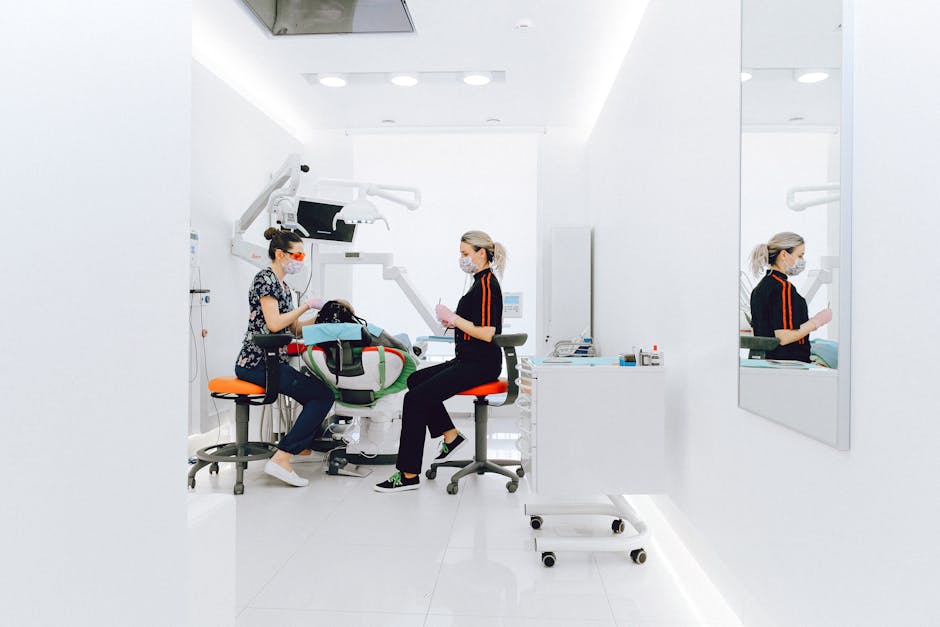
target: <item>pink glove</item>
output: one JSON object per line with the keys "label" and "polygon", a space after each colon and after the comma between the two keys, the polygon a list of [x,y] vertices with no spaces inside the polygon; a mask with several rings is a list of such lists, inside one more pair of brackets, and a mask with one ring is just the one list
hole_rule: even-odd
{"label": "pink glove", "polygon": [[449,328],[454,328],[454,322],[457,316],[453,311],[444,305],[438,303],[435,308],[435,313],[437,317],[443,324]]}
{"label": "pink glove", "polygon": [[816,329],[820,328],[831,321],[833,316],[831,308],[825,308],[817,313],[817,314],[810,319],[815,325]]}
{"label": "pink glove", "polygon": [[322,308],[326,301],[323,298],[315,297],[305,302],[307,303],[309,309],[314,309],[318,310]]}

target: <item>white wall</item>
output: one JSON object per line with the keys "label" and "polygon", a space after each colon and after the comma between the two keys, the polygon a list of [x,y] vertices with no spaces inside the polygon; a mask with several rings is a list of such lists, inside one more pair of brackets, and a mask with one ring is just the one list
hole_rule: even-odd
{"label": "white wall", "polygon": [[[252,277],[258,269],[230,253],[233,226],[283,163],[289,153],[299,153],[311,169],[301,180],[300,195],[313,195],[315,178],[327,176],[348,178],[351,174],[351,143],[343,134],[322,132],[305,146],[202,65],[193,60],[192,81],[193,96],[192,129],[192,226],[199,231],[201,239],[199,274],[202,286],[211,290],[209,306],[204,308],[206,362],[200,365],[198,390],[205,390],[205,378],[231,374],[247,326],[248,304],[247,296]],[[268,225],[268,215],[262,213],[245,235],[246,240],[266,247],[268,243],[261,234]],[[216,426],[215,405],[204,398],[202,430]],[[231,410],[230,403],[216,403],[223,414]],[[197,346],[202,350],[202,340],[196,327]]]}
{"label": "white wall", "polygon": [[[538,136],[530,134],[487,134],[455,133],[448,134],[370,135],[354,136],[354,170],[356,180],[417,186],[422,192],[422,207],[411,213],[402,206],[377,200],[376,204],[389,221],[392,231],[386,231],[382,223],[358,228],[356,250],[394,253],[396,264],[406,267],[409,278],[432,309],[439,300],[454,309],[469,284],[468,276],[458,269],[459,237],[469,229],[484,230],[507,248],[507,269],[501,280],[502,291],[522,291],[525,297],[523,318],[504,318],[504,332],[528,332],[530,341],[518,351],[522,354],[532,354],[535,341],[536,297],[536,229]],[[354,274],[354,304],[358,312],[392,332],[407,332],[411,338],[431,333],[394,282],[382,280],[380,268],[361,267]]]}
{"label": "white wall", "polygon": [[[587,184],[586,138],[583,132],[575,128],[549,127],[539,141],[538,193],[538,285],[540,310],[538,318],[535,348],[535,355],[545,356],[552,350],[556,341],[571,338],[583,329],[553,328],[549,320],[550,304],[552,298],[550,278],[547,271],[551,263],[552,255],[566,256],[564,250],[551,250],[551,231],[553,227],[588,226],[590,222],[588,211]],[[564,292],[553,296],[563,301],[567,296]]]}
{"label": "white wall", "polygon": [[1,19],[3,97],[0,101],[0,176],[4,230],[1,256],[8,280],[0,313],[5,358],[0,377],[4,422],[3,516],[0,525],[0,605],[4,625],[180,625],[184,616],[186,501],[185,497],[187,220],[189,207],[190,31],[188,2],[167,4],[158,11],[113,3],[54,1],[30,4],[27,11]]}
{"label": "white wall", "polygon": [[[591,208],[595,226],[595,330],[600,342],[621,338],[662,344],[666,352],[669,505],[692,526],[688,536],[746,625],[923,625],[940,623],[934,600],[940,556],[935,536],[940,520],[937,401],[933,391],[936,299],[918,270],[928,269],[940,223],[935,207],[940,198],[938,124],[934,104],[940,99],[940,85],[927,79],[940,50],[933,29],[940,19],[936,6],[925,3],[858,3],[856,27],[855,158],[852,449],[844,454],[736,408],[738,217],[739,2],[734,1],[653,0],[588,146]],[[903,309],[884,294],[904,294]],[[902,361],[891,359],[901,347],[909,348]]]}

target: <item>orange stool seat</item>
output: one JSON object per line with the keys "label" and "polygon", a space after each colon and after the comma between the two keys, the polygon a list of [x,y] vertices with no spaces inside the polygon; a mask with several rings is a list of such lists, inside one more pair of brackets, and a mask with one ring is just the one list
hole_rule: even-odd
{"label": "orange stool seat", "polygon": [[248,395],[264,395],[266,391],[264,387],[239,379],[235,376],[215,377],[208,383],[208,387],[211,392],[223,394]]}
{"label": "orange stool seat", "polygon": [[459,392],[458,395],[478,396],[478,397],[496,394],[503,394],[507,392],[508,388],[508,383],[506,379],[500,379],[500,380],[484,384]]}

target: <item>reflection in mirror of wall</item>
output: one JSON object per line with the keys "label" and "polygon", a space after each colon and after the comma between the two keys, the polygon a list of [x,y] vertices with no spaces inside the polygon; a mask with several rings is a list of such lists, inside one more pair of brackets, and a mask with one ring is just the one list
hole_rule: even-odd
{"label": "reflection in mirror of wall", "polygon": [[844,94],[843,17],[841,0],[742,0],[740,285],[739,406],[843,450],[848,449],[848,246],[849,196],[842,186],[848,157],[846,138],[852,130],[843,123]]}

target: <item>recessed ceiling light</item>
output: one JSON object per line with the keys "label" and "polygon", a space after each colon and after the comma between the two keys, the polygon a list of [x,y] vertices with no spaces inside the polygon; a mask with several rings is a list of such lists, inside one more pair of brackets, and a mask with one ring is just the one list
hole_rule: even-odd
{"label": "recessed ceiling light", "polygon": [[318,78],[319,84],[329,87],[343,87],[347,85],[347,80],[343,75],[337,74],[320,74]]}
{"label": "recessed ceiling light", "polygon": [[829,74],[826,70],[796,70],[795,73],[796,80],[801,83],[815,83],[823,81],[829,78]]}
{"label": "recessed ceiling light", "polygon": [[517,21],[514,26],[514,29],[521,32],[526,32],[532,29],[533,25],[531,19],[524,18]]}
{"label": "recessed ceiling light", "polygon": [[492,81],[492,74],[489,72],[464,72],[462,78],[463,82],[469,85],[476,86],[481,86],[486,85]]}
{"label": "recessed ceiling light", "polygon": [[791,117],[787,120],[790,122],[797,122],[804,121],[806,117],[798,115],[796,115]]}
{"label": "recessed ceiling light", "polygon": [[396,120],[392,119],[383,119],[382,121],[381,119],[381,124],[386,125],[392,125],[396,124]]}
{"label": "recessed ceiling light", "polygon": [[497,117],[493,117],[486,119],[486,123],[492,125],[496,125],[501,123],[501,119]]}
{"label": "recessed ceiling light", "polygon": [[746,82],[751,79],[754,75],[750,72],[748,71],[742,71],[740,74],[740,79],[742,83]]}
{"label": "recessed ceiling light", "polygon": [[417,85],[419,81],[418,76],[413,73],[398,73],[391,75],[390,80],[393,84],[402,87],[411,87]]}

